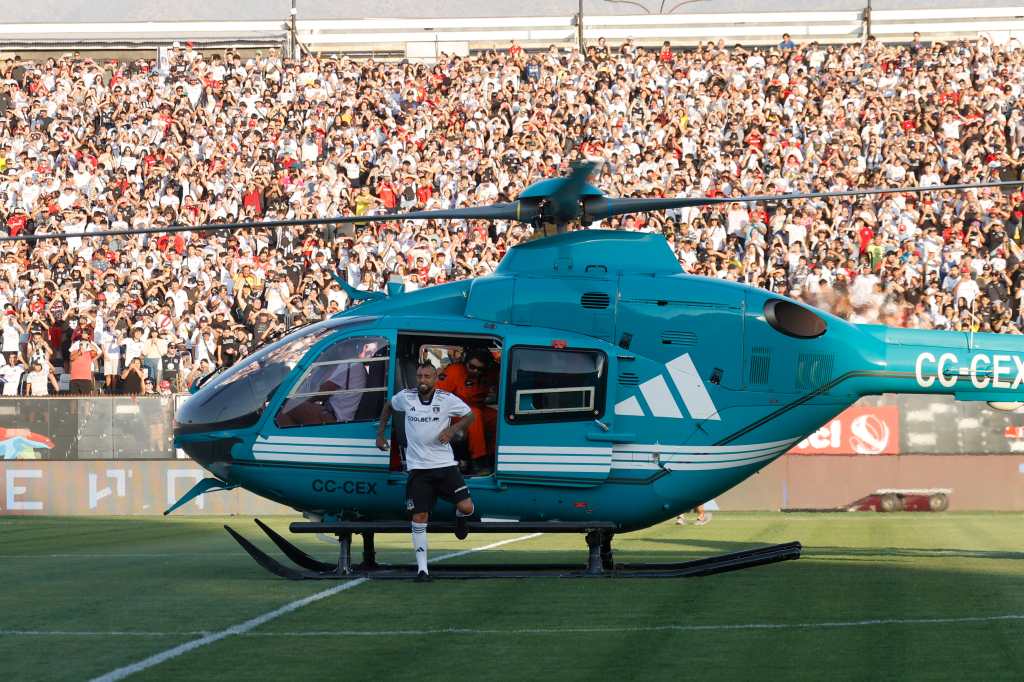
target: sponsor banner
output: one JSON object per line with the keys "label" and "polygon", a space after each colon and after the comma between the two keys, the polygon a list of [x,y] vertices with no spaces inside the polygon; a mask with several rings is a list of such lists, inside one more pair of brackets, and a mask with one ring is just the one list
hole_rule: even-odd
{"label": "sponsor banner", "polygon": [[[135,515],[160,514],[198,482],[211,474],[189,461],[115,461],[67,462],[45,461],[0,461],[0,515]],[[175,511],[173,515],[214,514],[280,514],[295,513],[291,509],[264,499],[241,489],[218,491],[202,495]]]}
{"label": "sponsor banner", "polygon": [[900,453],[900,419],[899,408],[893,405],[879,405],[875,406],[858,404],[847,409],[799,443],[788,454],[809,455],[894,455]]}

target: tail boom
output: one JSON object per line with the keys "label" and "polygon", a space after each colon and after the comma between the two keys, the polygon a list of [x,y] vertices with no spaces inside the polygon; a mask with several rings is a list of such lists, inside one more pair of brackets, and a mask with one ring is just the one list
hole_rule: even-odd
{"label": "tail boom", "polygon": [[957,400],[994,402],[1011,404],[1024,400],[1024,336],[894,328],[874,325],[860,325],[863,331],[882,342],[885,370],[876,373],[878,377],[864,382],[864,394],[893,393],[953,394]]}

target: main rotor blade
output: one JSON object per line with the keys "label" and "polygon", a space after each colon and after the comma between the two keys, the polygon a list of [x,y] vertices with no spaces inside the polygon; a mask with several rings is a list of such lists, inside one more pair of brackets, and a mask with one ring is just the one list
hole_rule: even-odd
{"label": "main rotor blade", "polygon": [[1024,185],[1024,180],[949,185],[839,190],[834,191],[729,197],[692,197],[647,199],[643,198],[611,198],[603,197],[587,201],[583,219],[588,223],[617,215],[738,202],[775,202],[805,199],[876,195],[900,193],[919,193],[949,190],[959,190],[985,188],[1006,188]]}
{"label": "main rotor blade", "polygon": [[263,229],[281,226],[306,226],[336,224],[353,224],[375,222],[391,222],[407,220],[458,220],[478,219],[487,220],[515,220],[528,221],[534,219],[536,212],[535,207],[516,202],[479,207],[403,213],[355,216],[340,216],[320,218],[264,221],[252,221],[218,224],[186,225],[180,224],[157,227],[81,232],[67,232],[24,234],[13,236],[0,236],[0,242],[23,241],[35,241],[47,239],[85,238],[206,231],[233,231],[249,229]]}
{"label": "main rotor blade", "polygon": [[[411,220],[510,220],[529,222],[537,218],[540,210],[538,204],[527,201],[515,201],[479,207],[388,214],[263,221],[248,221],[216,224],[186,225],[180,224],[156,227],[80,232],[58,232],[0,236],[0,242],[33,241],[53,239],[84,238],[209,231],[209,232],[272,228],[280,226],[309,226],[335,224],[354,224]],[[836,191],[731,197],[696,197],[645,199],[595,197],[586,199],[582,219],[585,224],[617,215],[736,202],[773,202],[803,199],[875,195],[910,192],[914,193],[985,188],[1004,188],[1021,186],[1024,180],[950,185],[840,190]],[[577,217],[579,193],[597,164],[592,161],[574,166],[573,171],[550,198],[556,205],[555,216],[564,221]]]}

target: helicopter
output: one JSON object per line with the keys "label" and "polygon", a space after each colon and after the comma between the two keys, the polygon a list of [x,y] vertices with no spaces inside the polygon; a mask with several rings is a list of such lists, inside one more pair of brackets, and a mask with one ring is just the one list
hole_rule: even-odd
{"label": "helicopter", "polygon": [[[611,546],[613,535],[649,527],[709,500],[753,475],[863,396],[891,393],[946,394],[1012,411],[1023,407],[1024,338],[997,334],[907,329],[852,323],[785,296],[748,285],[686,274],[661,234],[566,228],[575,222],[585,227],[614,215],[732,202],[762,202],[1018,186],[1012,182],[725,197],[609,198],[588,182],[596,164],[579,162],[567,176],[535,182],[511,202],[476,208],[254,223],[171,226],[85,233],[92,236],[410,220],[506,220],[530,223],[541,237],[511,247],[493,274],[406,292],[402,282],[389,282],[386,292],[361,292],[338,280],[358,304],[335,316],[297,329],[198,382],[175,416],[174,443],[210,473],[164,513],[168,513],[202,494],[239,487],[295,509],[309,519],[291,524],[292,532],[334,534],[340,547],[337,563],[317,561],[261,522],[256,523],[297,567],[283,565],[226,525],[226,529],[262,567],[287,579],[412,576],[376,564],[374,533],[407,531],[402,419],[393,419],[389,449],[380,450],[374,441],[382,408],[394,393],[415,386],[416,367],[423,359],[482,349],[498,358],[493,470],[466,479],[480,517],[469,524],[472,532],[565,532],[586,534],[588,563],[545,567],[566,575],[680,576],[705,574],[797,558],[802,550],[798,541],[686,563],[616,565]],[[334,420],[301,421],[301,405],[335,398],[349,407]],[[362,379],[358,388],[322,390],[323,377],[342,366],[359,366]],[[529,570],[499,565],[451,572],[458,577],[522,576]],[[455,507],[441,501],[431,518],[430,531],[452,530]],[[363,562],[351,562],[352,535],[363,536]],[[63,236],[43,233],[18,237],[45,239]]]}

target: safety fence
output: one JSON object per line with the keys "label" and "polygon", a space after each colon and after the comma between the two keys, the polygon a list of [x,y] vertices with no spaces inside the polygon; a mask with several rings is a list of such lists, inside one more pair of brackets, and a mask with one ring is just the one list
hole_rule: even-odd
{"label": "safety fence", "polygon": [[174,396],[132,397],[98,397],[0,398],[0,460],[109,460],[174,459],[176,454],[172,444],[174,411],[178,398]]}

